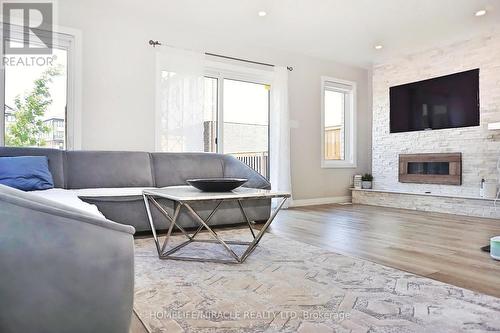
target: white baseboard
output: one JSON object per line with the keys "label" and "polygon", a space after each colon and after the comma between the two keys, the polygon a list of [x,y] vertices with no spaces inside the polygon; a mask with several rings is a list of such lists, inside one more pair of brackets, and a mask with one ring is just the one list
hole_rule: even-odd
{"label": "white baseboard", "polygon": [[318,205],[327,204],[342,203],[351,202],[352,198],[351,196],[338,196],[336,197],[325,197],[321,198],[305,199],[295,199],[291,202],[290,207],[298,207],[305,206]]}

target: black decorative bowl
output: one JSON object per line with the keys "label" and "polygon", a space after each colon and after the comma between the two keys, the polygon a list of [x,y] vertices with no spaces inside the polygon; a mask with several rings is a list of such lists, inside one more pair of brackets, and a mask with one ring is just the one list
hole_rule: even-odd
{"label": "black decorative bowl", "polygon": [[226,192],[230,191],[239,187],[248,181],[248,179],[236,178],[208,178],[204,179],[191,179],[185,180],[188,184],[202,191],[207,192]]}

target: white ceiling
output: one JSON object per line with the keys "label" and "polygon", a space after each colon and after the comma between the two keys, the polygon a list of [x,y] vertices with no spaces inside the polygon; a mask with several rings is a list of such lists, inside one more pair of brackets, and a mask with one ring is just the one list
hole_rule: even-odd
{"label": "white ceiling", "polygon": [[[184,32],[191,31],[204,38],[221,40],[241,45],[270,48],[313,56],[366,67],[395,55],[410,53],[436,45],[463,39],[490,29],[500,22],[500,0],[163,0],[148,2],[134,1],[132,6],[148,6],[141,11],[162,11],[170,26],[182,27]],[[475,17],[473,13],[482,8],[489,10],[484,17]],[[267,11],[267,16],[261,18],[256,14],[261,10]],[[374,50],[375,44],[381,44],[385,47],[379,51]]]}

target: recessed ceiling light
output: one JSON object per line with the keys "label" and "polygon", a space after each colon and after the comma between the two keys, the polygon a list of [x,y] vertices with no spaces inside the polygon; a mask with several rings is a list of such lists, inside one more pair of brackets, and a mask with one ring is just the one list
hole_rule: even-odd
{"label": "recessed ceiling light", "polygon": [[259,11],[258,14],[258,16],[263,17],[267,15],[267,12],[263,11]]}
{"label": "recessed ceiling light", "polygon": [[377,50],[381,50],[383,47],[383,45],[382,45],[378,44],[380,45],[376,45],[373,47]]}
{"label": "recessed ceiling light", "polygon": [[484,16],[487,12],[486,10],[482,9],[483,10],[479,10],[475,12],[475,16],[480,17],[480,16]]}

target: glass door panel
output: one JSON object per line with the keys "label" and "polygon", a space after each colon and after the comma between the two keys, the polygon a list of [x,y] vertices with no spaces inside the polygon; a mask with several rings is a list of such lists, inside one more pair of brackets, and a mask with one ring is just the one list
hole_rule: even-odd
{"label": "glass door panel", "polygon": [[218,100],[218,79],[210,77],[205,77],[204,96],[204,127],[203,132],[204,148],[204,152],[217,152],[217,122]]}
{"label": "glass door panel", "polygon": [[269,173],[269,107],[270,89],[269,85],[228,79],[224,79],[223,84],[223,153],[233,155],[267,178]]}
{"label": "glass door panel", "polygon": [[325,150],[324,155],[326,160],[344,160],[345,150],[344,146],[345,138],[344,122],[345,114],[345,93],[338,91],[326,90],[324,95],[325,101],[324,100],[325,106],[324,115],[325,119],[324,136],[324,144]]}

